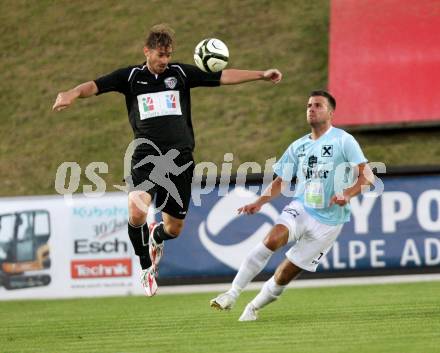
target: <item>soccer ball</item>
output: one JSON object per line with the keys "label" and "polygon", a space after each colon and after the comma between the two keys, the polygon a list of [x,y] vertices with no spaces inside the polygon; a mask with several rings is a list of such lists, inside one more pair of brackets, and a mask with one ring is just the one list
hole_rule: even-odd
{"label": "soccer ball", "polygon": [[197,66],[202,70],[206,72],[217,72],[223,70],[227,65],[229,58],[229,51],[226,45],[221,40],[212,38],[202,40],[196,47],[194,55],[194,59]]}

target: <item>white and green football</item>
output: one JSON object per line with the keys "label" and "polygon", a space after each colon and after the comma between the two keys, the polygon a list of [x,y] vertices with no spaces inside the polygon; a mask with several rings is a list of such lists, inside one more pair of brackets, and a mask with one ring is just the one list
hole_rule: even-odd
{"label": "white and green football", "polygon": [[196,65],[202,70],[206,72],[217,72],[223,70],[227,66],[229,58],[229,51],[225,43],[218,39],[214,38],[203,39],[200,43],[198,43],[195,49],[194,58]]}

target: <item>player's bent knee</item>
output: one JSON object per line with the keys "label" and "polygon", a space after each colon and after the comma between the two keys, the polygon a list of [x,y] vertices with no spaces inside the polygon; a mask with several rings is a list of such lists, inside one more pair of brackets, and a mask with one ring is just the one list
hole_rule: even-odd
{"label": "player's bent knee", "polygon": [[151,202],[151,196],[147,193],[144,191],[133,191],[129,193],[128,198],[128,205],[129,211],[136,212],[147,213],[148,211],[149,206]]}
{"label": "player's bent knee", "polygon": [[289,231],[288,230],[284,225],[276,224],[269,233],[264,240],[264,243],[267,248],[273,251],[275,251],[286,244],[288,240]]}
{"label": "player's bent knee", "polygon": [[146,220],[146,214],[136,213],[129,215],[129,221],[131,225],[136,227],[145,224]]}
{"label": "player's bent knee", "polygon": [[145,192],[131,192],[128,197],[128,204],[129,220],[132,225],[137,226],[144,224],[146,220],[150,198]]}
{"label": "player's bent knee", "polygon": [[177,222],[167,223],[167,221],[164,225],[164,226],[166,233],[167,233],[174,237],[178,237],[181,233],[183,229],[183,223]]}
{"label": "player's bent knee", "polygon": [[145,218],[147,214],[148,213],[142,210],[141,210],[135,206],[133,206],[129,205],[128,210],[128,214],[129,212],[130,219]]}

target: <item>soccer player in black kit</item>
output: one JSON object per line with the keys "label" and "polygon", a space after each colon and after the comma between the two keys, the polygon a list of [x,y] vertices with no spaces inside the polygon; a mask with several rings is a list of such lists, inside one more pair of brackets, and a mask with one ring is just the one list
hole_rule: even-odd
{"label": "soccer player in black kit", "polygon": [[[174,48],[172,29],[162,24],[151,28],[144,47],[145,63],[120,69],[92,81],[85,82],[70,90],[59,93],[52,110],[59,111],[65,109],[77,99],[114,91],[124,94],[130,123],[133,130],[135,139],[141,139],[132,155],[131,175],[126,181],[130,189],[128,196],[128,235],[142,267],[141,282],[148,297],[154,295],[157,290],[156,278],[158,273],[158,264],[163,254],[164,241],[176,238],[181,233],[189,204],[194,166],[192,154],[195,145],[191,117],[190,88],[202,86],[209,87],[262,80],[278,83],[282,77],[281,73],[276,69],[257,71],[229,69],[213,73],[206,73],[192,65],[169,62]],[[161,209],[163,222],[147,225],[147,212],[154,196],[156,204]],[[173,186],[172,190],[165,185]]]}

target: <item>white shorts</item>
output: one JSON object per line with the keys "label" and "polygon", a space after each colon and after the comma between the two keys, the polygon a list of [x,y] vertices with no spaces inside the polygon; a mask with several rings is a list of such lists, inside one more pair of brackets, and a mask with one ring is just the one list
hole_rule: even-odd
{"label": "white shorts", "polygon": [[286,226],[289,231],[289,237],[288,242],[294,242],[292,246],[286,253],[287,259],[297,266],[308,271],[315,272],[318,265],[322,257],[326,255],[333,245],[342,229],[343,224],[334,226],[321,223],[306,212],[301,202],[294,200],[284,208],[281,214],[274,224],[280,224]]}

